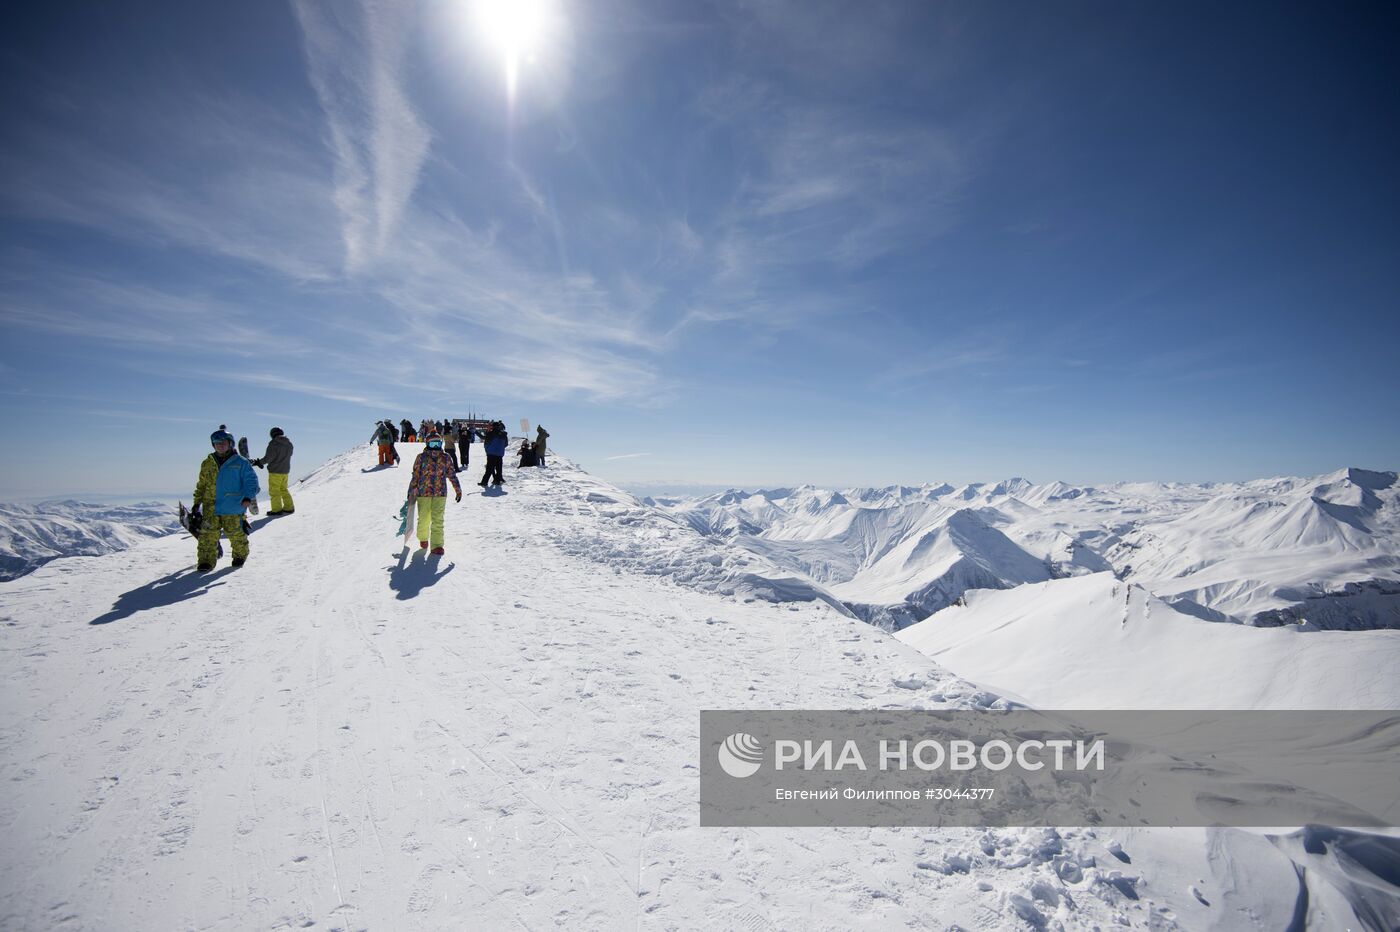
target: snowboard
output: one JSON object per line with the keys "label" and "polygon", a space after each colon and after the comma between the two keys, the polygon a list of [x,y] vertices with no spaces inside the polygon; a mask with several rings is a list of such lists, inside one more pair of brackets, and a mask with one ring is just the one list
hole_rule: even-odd
{"label": "snowboard", "polygon": [[[237,443],[238,454],[251,462],[247,437],[240,437]],[[249,511],[254,515],[258,515],[260,511],[255,497],[249,507]],[[249,524],[245,518],[244,523],[245,534],[249,529]]]}
{"label": "snowboard", "polygon": [[415,528],[416,502],[416,497],[410,494],[406,499],[405,503],[401,510],[400,515],[402,520],[400,531],[406,545],[412,542]]}
{"label": "snowboard", "polygon": [[[184,528],[194,537],[198,539],[202,523],[202,511],[201,506],[197,504],[191,509],[186,509],[181,501],[178,505],[179,524]],[[216,543],[218,557],[222,559],[223,553],[222,543]]]}

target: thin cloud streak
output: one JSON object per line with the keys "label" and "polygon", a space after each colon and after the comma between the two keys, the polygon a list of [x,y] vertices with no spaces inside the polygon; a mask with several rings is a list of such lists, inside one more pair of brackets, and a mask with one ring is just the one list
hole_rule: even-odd
{"label": "thin cloud streak", "polygon": [[296,0],[293,8],[302,31],[310,81],[326,116],[329,141],[334,156],[335,202],[341,213],[346,272],[358,273],[381,257],[391,241],[415,189],[432,137],[407,98],[400,75],[413,8],[402,2],[317,3],[312,0]]}

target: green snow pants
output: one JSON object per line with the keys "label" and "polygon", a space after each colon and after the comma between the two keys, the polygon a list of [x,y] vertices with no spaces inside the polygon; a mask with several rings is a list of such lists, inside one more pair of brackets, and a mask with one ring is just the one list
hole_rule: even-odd
{"label": "green snow pants", "polygon": [[211,515],[204,516],[198,540],[197,554],[199,564],[214,565],[217,561],[219,540],[222,532],[231,542],[232,555],[234,559],[246,559],[249,552],[248,539],[242,528],[241,515]]}
{"label": "green snow pants", "polygon": [[420,543],[427,541],[431,535],[431,545],[435,548],[444,546],[444,524],[445,506],[447,500],[445,496],[419,496],[415,499],[417,504],[416,531]]}

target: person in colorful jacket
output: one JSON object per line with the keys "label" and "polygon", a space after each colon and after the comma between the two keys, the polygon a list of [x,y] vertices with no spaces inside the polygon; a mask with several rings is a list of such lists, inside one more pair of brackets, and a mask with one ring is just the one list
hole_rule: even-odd
{"label": "person in colorful jacket", "polygon": [[508,436],[503,423],[496,420],[482,438],[486,459],[486,468],[479,485],[485,488],[489,482],[498,488],[503,482],[502,470],[503,459],[508,443]]}
{"label": "person in colorful jacket", "polygon": [[270,507],[267,513],[271,515],[292,514],[295,509],[288,487],[291,459],[294,445],[279,427],[272,427],[269,433],[270,439],[263,457],[253,460],[254,467],[267,468],[269,476]]}
{"label": "person in colorful jacket", "polygon": [[234,450],[234,437],[223,428],[210,435],[213,451],[202,463],[192,501],[203,511],[197,547],[198,570],[207,572],[214,568],[218,555],[218,544],[221,534],[226,535],[231,543],[233,568],[244,566],[249,552],[248,538],[243,528],[244,511],[255,501],[260,488],[253,466]]}
{"label": "person in colorful jacket", "polygon": [[444,554],[444,522],[446,498],[446,485],[449,480],[456,492],[456,501],[460,503],[462,494],[453,463],[444,450],[441,436],[435,431],[430,431],[425,437],[425,450],[415,458],[408,494],[417,502],[416,528],[421,549],[428,549],[430,537],[434,555]]}

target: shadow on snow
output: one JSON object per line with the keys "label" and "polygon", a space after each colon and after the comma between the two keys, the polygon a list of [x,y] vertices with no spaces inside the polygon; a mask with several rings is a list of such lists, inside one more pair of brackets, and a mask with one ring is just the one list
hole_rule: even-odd
{"label": "shadow on snow", "polygon": [[223,577],[233,571],[231,566],[214,573],[202,573],[196,570],[184,569],[175,572],[122,594],[107,613],[89,622],[90,625],[104,625],[132,616],[138,612],[175,604],[200,595],[221,584]]}
{"label": "shadow on snow", "polygon": [[400,552],[397,565],[390,568],[389,588],[395,592],[397,600],[407,600],[415,597],[424,589],[433,585],[455,568],[455,563],[450,563],[439,572],[441,557],[431,555],[425,556],[425,551],[404,546]]}

